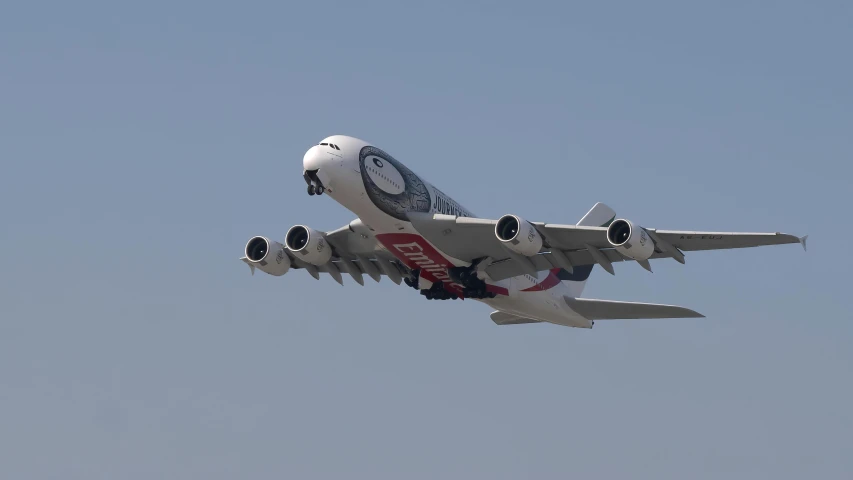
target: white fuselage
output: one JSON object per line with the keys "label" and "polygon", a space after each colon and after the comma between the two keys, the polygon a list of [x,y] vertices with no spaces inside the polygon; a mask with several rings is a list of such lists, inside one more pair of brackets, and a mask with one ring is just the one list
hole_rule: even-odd
{"label": "white fuselage", "polygon": [[[303,170],[313,172],[325,188],[325,193],[356,215],[381,245],[409,268],[420,270],[422,281],[428,285],[434,282],[444,282],[445,288],[462,288],[450,279],[446,268],[471,264],[446,255],[420,235],[406,217],[407,212],[436,213],[471,217],[475,216],[460,204],[424,180],[391,156],[366,142],[352,137],[337,135],[326,138],[307,151],[303,160]],[[537,276],[523,275],[499,281],[485,278],[489,290],[498,294],[493,298],[479,300],[496,309],[526,318],[588,329],[592,323],[569,309],[563,297],[580,297],[585,281],[561,281],[557,276],[559,269],[538,272]]]}

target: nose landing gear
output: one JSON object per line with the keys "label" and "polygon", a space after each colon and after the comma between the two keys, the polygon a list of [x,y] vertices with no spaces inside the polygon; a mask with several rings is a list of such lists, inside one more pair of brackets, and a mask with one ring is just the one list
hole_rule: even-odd
{"label": "nose landing gear", "polygon": [[312,196],[315,195],[321,195],[325,192],[325,188],[320,180],[317,175],[318,170],[313,170],[309,171],[304,171],[303,177],[308,185],[307,190],[308,195]]}
{"label": "nose landing gear", "polygon": [[321,195],[325,192],[325,188],[321,185],[316,186],[312,184],[310,184],[307,188],[307,193],[312,196],[315,195]]}

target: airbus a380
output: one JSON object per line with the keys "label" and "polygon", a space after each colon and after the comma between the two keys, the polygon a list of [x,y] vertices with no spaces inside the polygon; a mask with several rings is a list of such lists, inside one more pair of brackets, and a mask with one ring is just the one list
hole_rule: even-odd
{"label": "airbus a380", "polygon": [[687,251],[740,248],[793,243],[800,243],[805,250],[806,238],[778,233],[731,233],[661,230],[643,227],[628,219],[617,219],[613,209],[599,202],[575,225],[528,221],[510,213],[496,220],[478,217],[384,151],[358,138],[334,135],[307,150],[303,158],[303,174],[309,195],[327,195],[358,216],[351,223],[329,233],[296,224],[287,231],[283,244],[260,235],[249,239],[242,262],[273,276],[285,275],[291,268],[306,270],[318,280],[322,271],[342,285],[344,273],[363,286],[363,274],[378,282],[383,274],[398,285],[403,282],[431,300],[475,299],[492,307],[491,319],[499,325],[547,322],[570,327],[591,328],[596,320],[648,318],[676,318],[703,317],[693,310],[677,306],[580,298],[587,280],[595,264],[614,275],[613,262],[634,261],[651,272],[650,259],[669,258],[684,264]]}

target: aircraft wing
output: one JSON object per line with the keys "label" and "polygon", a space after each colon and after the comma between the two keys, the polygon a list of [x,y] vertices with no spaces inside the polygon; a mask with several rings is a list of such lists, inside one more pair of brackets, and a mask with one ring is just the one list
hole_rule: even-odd
{"label": "aircraft wing", "polygon": [[701,318],[705,316],[688,308],[670,305],[618,301],[563,297],[566,304],[574,311],[589,320],[630,319],[682,318]]}
{"label": "aircraft wing", "polygon": [[[438,214],[408,214],[413,225],[427,240],[452,257],[471,262],[485,258],[490,260],[485,270],[495,281],[530,272],[532,266],[538,271],[559,267],[599,264],[609,272],[613,273],[611,262],[632,261],[623,256],[608,243],[605,227],[554,224],[539,222],[531,222],[544,239],[545,244],[539,254],[519,259],[517,254],[508,251],[495,235],[496,220],[453,216]],[[650,258],[674,258],[683,264],[684,258],[683,251],[707,250],[741,248],[793,243],[801,243],[805,249],[805,238],[781,233],[745,233],[660,230],[645,228],[655,243],[655,250]],[[650,269],[647,262],[640,262],[645,268]]]}
{"label": "aircraft wing", "polygon": [[[324,237],[332,248],[332,256],[329,262],[319,267],[305,262],[297,256],[286,250],[292,268],[304,269],[316,279],[320,278],[320,273],[327,273],[343,286],[343,274],[347,274],[360,285],[364,285],[363,275],[367,275],[378,283],[382,276],[386,276],[396,284],[400,284],[403,278],[409,275],[409,270],[377,242],[371,231],[357,218],[349,224],[330,232],[325,233]],[[254,269],[254,265],[243,256],[242,260]]]}

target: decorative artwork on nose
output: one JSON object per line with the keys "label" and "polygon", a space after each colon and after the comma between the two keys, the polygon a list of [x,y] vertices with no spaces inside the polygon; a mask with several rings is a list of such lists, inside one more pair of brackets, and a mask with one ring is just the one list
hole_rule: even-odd
{"label": "decorative artwork on nose", "polygon": [[378,187],[386,193],[396,195],[403,193],[405,182],[401,174],[392,164],[384,162],[378,157],[374,155],[369,155],[364,166],[368,176],[373,182]]}
{"label": "decorative artwork on nose", "polygon": [[393,217],[402,220],[407,220],[406,212],[430,212],[431,198],[426,184],[415,174],[388,154],[376,147],[368,146],[361,149],[359,156],[359,161],[362,179],[368,196],[374,204],[384,212]]}

